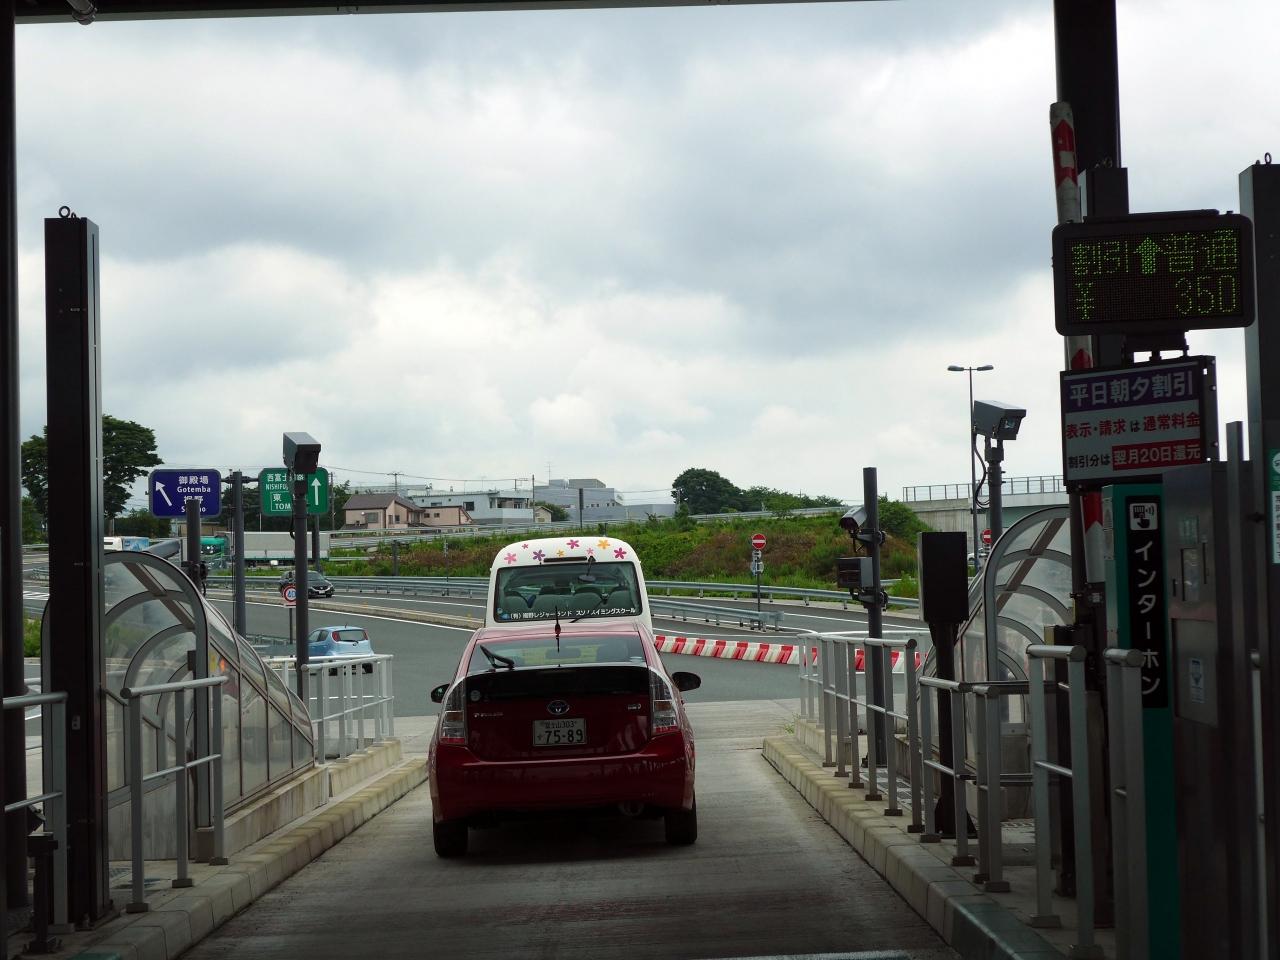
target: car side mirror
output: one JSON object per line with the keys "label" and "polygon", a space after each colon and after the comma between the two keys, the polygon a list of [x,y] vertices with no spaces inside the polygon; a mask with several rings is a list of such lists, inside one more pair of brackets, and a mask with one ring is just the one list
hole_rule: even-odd
{"label": "car side mirror", "polygon": [[699,676],[693,673],[682,671],[677,671],[672,674],[672,679],[678,689],[682,692],[698,689],[701,685],[701,680]]}
{"label": "car side mirror", "polygon": [[430,695],[431,700],[436,703],[442,703],[449,688],[449,684],[442,684],[432,689]]}

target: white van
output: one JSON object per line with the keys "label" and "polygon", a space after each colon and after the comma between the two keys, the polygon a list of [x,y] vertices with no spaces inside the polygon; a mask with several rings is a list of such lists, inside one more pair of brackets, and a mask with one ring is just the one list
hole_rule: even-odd
{"label": "white van", "polygon": [[607,536],[579,535],[517,541],[498,551],[491,569],[485,627],[517,627],[540,621],[615,620],[636,620],[652,630],[644,577],[638,557],[629,543]]}

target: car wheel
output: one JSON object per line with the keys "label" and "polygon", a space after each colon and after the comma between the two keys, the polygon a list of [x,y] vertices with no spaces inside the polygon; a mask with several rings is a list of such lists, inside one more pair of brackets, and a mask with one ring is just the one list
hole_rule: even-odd
{"label": "car wheel", "polygon": [[465,822],[454,820],[433,822],[433,840],[435,852],[439,857],[446,858],[462,857],[467,852],[468,840],[468,828]]}
{"label": "car wheel", "polygon": [[690,845],[696,842],[698,832],[696,800],[689,810],[680,809],[668,810],[664,816],[666,842],[673,845]]}

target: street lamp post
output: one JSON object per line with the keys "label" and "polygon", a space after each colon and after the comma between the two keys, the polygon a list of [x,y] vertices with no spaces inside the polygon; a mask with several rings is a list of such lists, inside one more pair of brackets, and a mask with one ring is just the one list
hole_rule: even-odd
{"label": "street lamp post", "polygon": [[975,573],[980,571],[982,565],[980,557],[977,512],[977,495],[975,458],[976,430],[973,420],[973,372],[986,372],[994,369],[993,365],[986,364],[977,366],[948,365],[947,370],[951,372],[968,372],[970,437],[969,454],[971,473],[970,510],[971,516]]}

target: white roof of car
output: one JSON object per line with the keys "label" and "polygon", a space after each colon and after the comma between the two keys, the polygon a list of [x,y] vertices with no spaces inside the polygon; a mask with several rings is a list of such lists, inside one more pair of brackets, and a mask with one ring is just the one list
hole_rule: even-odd
{"label": "white roof of car", "polygon": [[514,566],[534,566],[542,564],[546,560],[586,559],[591,556],[598,561],[630,561],[639,565],[639,560],[630,544],[622,540],[607,536],[577,534],[550,538],[531,539],[516,541],[498,551],[492,565],[493,570]]}

